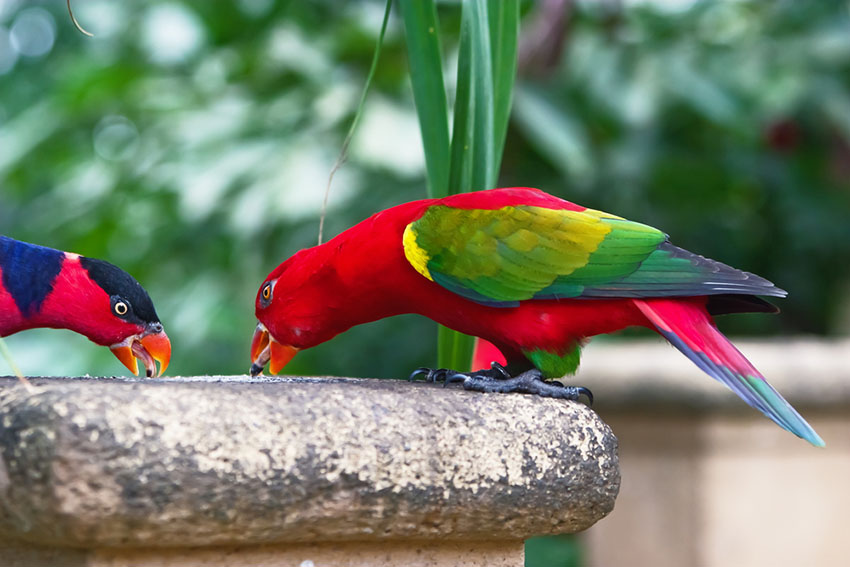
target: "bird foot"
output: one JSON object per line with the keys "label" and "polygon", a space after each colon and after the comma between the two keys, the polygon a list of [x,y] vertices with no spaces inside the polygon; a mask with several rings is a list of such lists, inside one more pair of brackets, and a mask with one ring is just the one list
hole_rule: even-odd
{"label": "bird foot", "polygon": [[[413,371],[408,378],[411,381],[423,376],[426,382],[443,382],[444,386],[460,380],[451,380],[451,376],[463,374],[455,370],[442,368],[436,369],[421,367]],[[480,378],[493,380],[502,379],[510,379],[511,377],[507,370],[500,364],[493,362],[491,368],[469,373],[464,375],[474,376]]]}
{"label": "bird foot", "polygon": [[444,386],[450,383],[461,382],[466,390],[488,393],[523,393],[568,400],[578,400],[583,394],[588,400],[591,406],[593,402],[593,394],[588,388],[576,386],[566,386],[558,382],[548,382],[544,380],[540,371],[536,369],[531,369],[512,377],[502,365],[494,362],[489,369],[466,373],[445,369],[417,368],[408,379],[413,380],[420,376],[424,376],[425,380],[431,382],[444,382]]}

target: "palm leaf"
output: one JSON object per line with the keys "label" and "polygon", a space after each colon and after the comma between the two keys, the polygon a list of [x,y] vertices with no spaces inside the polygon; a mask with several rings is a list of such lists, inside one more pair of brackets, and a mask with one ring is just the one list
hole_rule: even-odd
{"label": "palm leaf", "polygon": [[426,164],[428,191],[431,197],[442,197],[448,195],[449,147],[448,114],[443,76],[440,44],[436,8],[433,0],[400,0],[400,6],[405,32],[413,93],[420,125]]}
{"label": "palm leaf", "polygon": [[488,0],[490,35],[494,92],[494,137],[493,169],[498,174],[505,141],[511,108],[513,88],[517,69],[519,25],[519,2],[511,0]]}

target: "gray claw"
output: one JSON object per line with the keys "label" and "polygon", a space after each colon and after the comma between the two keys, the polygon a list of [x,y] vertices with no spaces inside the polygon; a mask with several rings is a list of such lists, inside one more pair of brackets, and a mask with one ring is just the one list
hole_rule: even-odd
{"label": "gray claw", "polygon": [[594,400],[593,394],[588,388],[584,387],[574,387],[577,391],[578,396],[583,395],[587,397],[589,402],[587,406],[592,407]]}
{"label": "gray claw", "polygon": [[425,367],[419,367],[410,374],[408,378],[409,381],[414,381],[417,377],[421,375],[425,375],[427,381],[429,375],[432,373],[432,369]]}

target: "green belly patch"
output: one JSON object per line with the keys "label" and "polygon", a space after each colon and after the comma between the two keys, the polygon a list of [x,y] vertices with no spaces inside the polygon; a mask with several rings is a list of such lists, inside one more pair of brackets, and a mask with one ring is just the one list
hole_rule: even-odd
{"label": "green belly patch", "polygon": [[577,344],[574,347],[561,354],[555,353],[540,349],[528,351],[523,350],[523,354],[533,363],[536,368],[540,370],[544,378],[552,379],[574,374],[579,366],[581,353],[581,345]]}

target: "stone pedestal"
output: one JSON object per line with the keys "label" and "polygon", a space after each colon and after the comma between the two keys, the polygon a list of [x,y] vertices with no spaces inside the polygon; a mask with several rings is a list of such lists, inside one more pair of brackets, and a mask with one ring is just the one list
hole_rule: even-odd
{"label": "stone pedestal", "polygon": [[533,535],[576,532],[588,527],[611,511],[619,486],[616,439],[593,411],[581,404],[520,395],[484,395],[431,384],[379,380],[209,377],[149,379],[34,379],[32,392],[8,377],[0,380],[0,566],[210,566],[521,565],[523,540]]}

